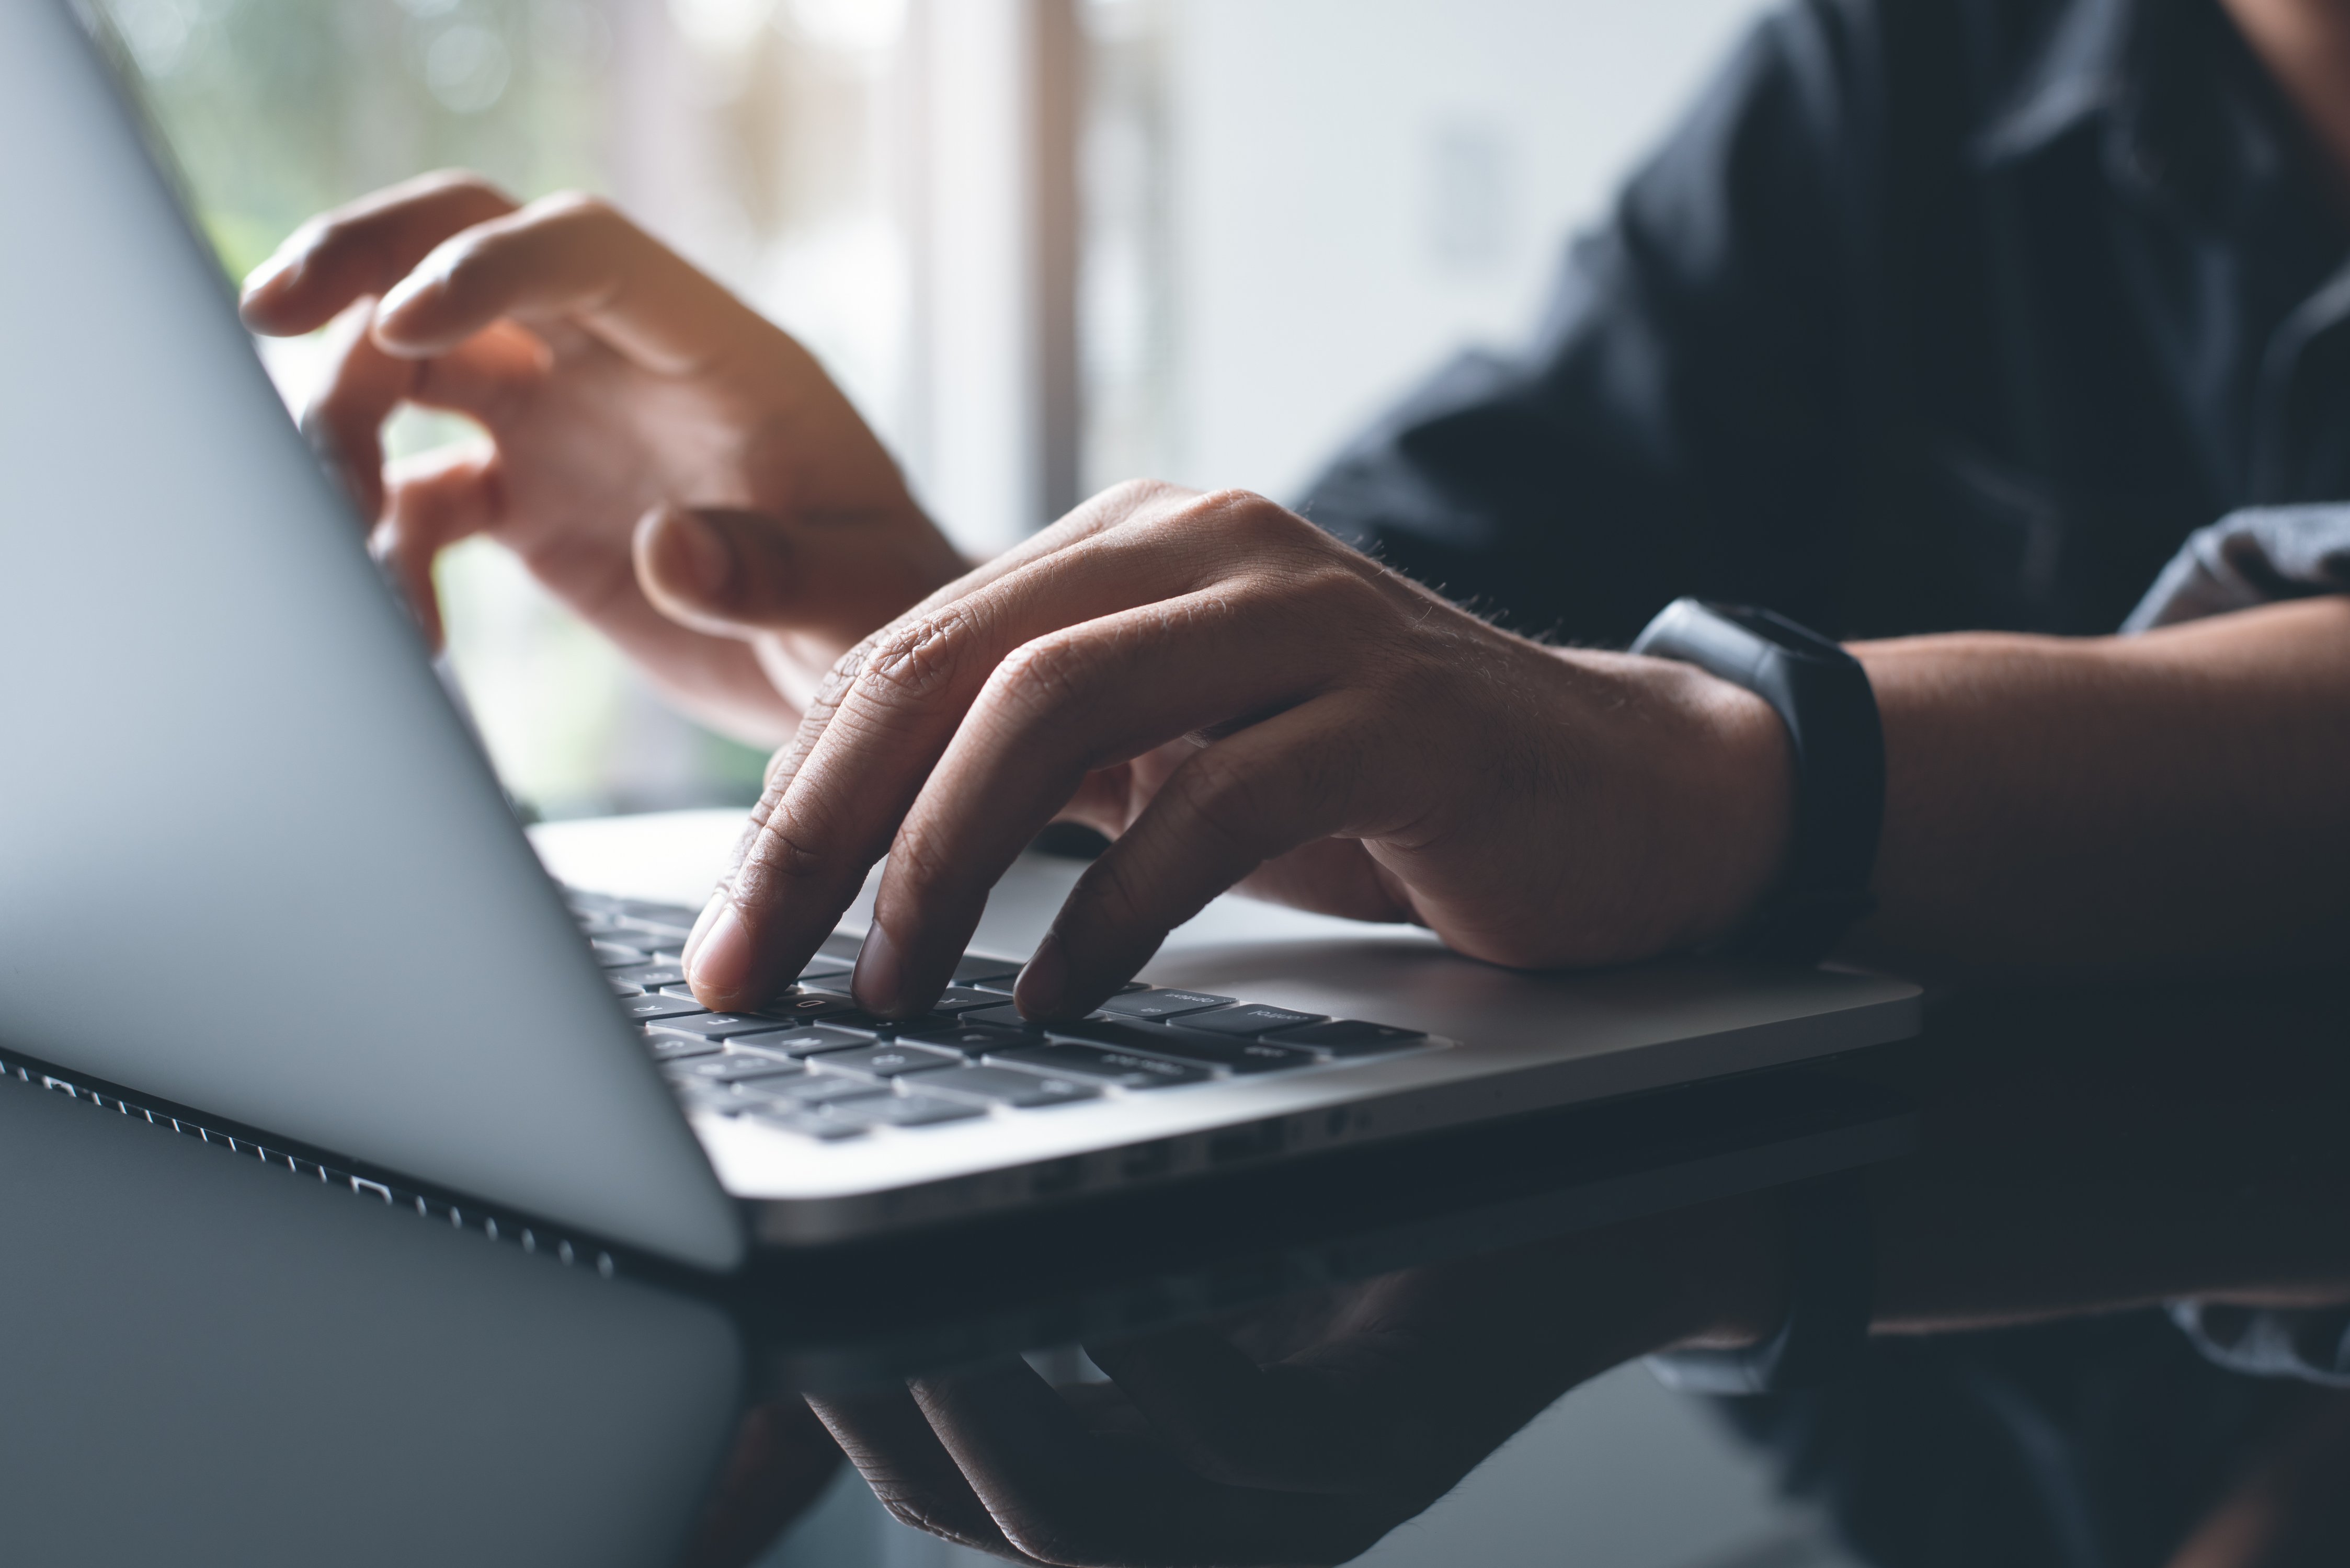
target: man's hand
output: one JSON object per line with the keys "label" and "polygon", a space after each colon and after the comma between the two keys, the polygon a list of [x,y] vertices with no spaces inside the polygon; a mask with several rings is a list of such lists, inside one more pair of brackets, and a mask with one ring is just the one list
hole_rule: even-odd
{"label": "man's hand", "polygon": [[1306,1321],[1285,1321],[1278,1307],[1225,1332],[1191,1327],[1087,1349],[1113,1382],[1052,1389],[1017,1359],[859,1397],[809,1396],[809,1402],[885,1504],[899,1520],[998,1556],[1033,1564],[1321,1564],[1350,1559],[1435,1501],[1565,1390],[1637,1354],[1690,1339],[1739,1344],[1768,1333],[1783,1311],[1773,1202],[1766,1194],[1385,1278],[1343,1291]]}
{"label": "man's hand", "polygon": [[1080,881],[1019,982],[1018,1003],[1032,1017],[1081,1014],[1116,989],[1176,926],[1232,885],[1334,913],[1426,923],[1461,952],[1529,968],[1626,961],[1728,932],[1770,885],[1788,829],[1791,771],[1781,722],[1760,699],[1681,664],[1552,649],[1495,629],[1256,496],[1135,484],[1103,493],[1028,543],[939,592],[849,652],[831,672],[795,740],[777,757],[732,872],[699,923],[685,956],[696,992],[712,1007],[757,1005],[790,981],[887,851],[889,860],[854,984],[865,1006],[891,1014],[917,1011],[938,992],[975,926],[990,888],[1035,832],[1057,815],[1090,821],[1118,836]]}
{"label": "man's hand", "polygon": [[[523,207],[473,177],[442,174],[396,187],[306,224],[247,282],[243,312],[255,330],[284,336],[334,323],[332,369],[303,421],[376,527],[373,547],[394,566],[435,642],[440,629],[430,570],[439,549],[476,533],[514,548],[549,588],[618,641],[682,706],[742,736],[772,743],[788,734],[815,678],[847,647],[965,567],[920,511],[887,453],[813,358],[798,344],[600,202],[564,195]],[[459,411],[483,425],[489,441],[385,471],[379,431],[401,402]]]}

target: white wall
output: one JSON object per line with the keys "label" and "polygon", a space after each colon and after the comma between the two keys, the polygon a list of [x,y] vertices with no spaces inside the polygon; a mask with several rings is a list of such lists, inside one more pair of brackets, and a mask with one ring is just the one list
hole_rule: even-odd
{"label": "white wall", "polygon": [[1566,234],[1601,211],[1627,165],[1654,141],[1761,6],[1752,0],[1170,0],[1175,255],[1172,260],[1180,351],[1170,451],[1180,480],[1293,495],[1331,450],[1385,401],[1468,339],[1509,342],[1529,326]]}

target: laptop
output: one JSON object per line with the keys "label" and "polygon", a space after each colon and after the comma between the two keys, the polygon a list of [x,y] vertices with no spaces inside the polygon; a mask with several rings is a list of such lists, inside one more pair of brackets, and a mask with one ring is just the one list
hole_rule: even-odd
{"label": "laptop", "polygon": [[678,991],[673,967],[691,908],[562,887],[548,877],[363,545],[361,529],[293,427],[235,316],[230,293],[67,0],[0,5],[0,548],[11,600],[0,621],[0,1062],[139,1115],[242,1132],[256,1153],[463,1223],[494,1223],[706,1271],[734,1270],[750,1251],[875,1239],[1812,1059],[1914,1033],[1921,1017],[1915,987],[1868,974],[1683,961],[1580,977],[1514,975],[1385,931],[1245,938],[1173,949],[1094,1018],[1045,1031],[1024,1025],[1004,990],[1024,951],[973,951],[931,1016],[899,1025],[862,1014],[845,992],[857,932],[838,932],[791,991],[759,1014],[712,1015]]}

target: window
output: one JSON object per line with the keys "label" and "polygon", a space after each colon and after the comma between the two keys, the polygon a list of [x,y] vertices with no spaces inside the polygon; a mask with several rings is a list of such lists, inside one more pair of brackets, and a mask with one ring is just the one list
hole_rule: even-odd
{"label": "window", "polygon": [[[1465,338],[1509,339],[1530,319],[1567,230],[1588,218],[1753,8],[1753,0],[1679,0],[1637,7],[1564,0],[95,0],[121,35],[224,266],[240,276],[307,215],[400,178],[450,164],[475,167],[525,197],[571,187],[605,192],[810,346],[899,454],[923,501],[967,549],[996,549],[1097,486],[1139,473],[1290,494],[1355,424]],[[743,801],[755,788],[762,759],[673,715],[500,552],[478,544],[452,552],[442,571],[454,668],[508,789],[543,815]],[[315,372],[315,345],[267,346],[279,383],[297,400]],[[408,452],[463,433],[454,421],[403,415],[391,434]]]}

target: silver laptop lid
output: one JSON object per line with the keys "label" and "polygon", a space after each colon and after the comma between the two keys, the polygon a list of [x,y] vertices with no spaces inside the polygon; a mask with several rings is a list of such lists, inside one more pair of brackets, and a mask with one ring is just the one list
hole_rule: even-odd
{"label": "silver laptop lid", "polygon": [[0,1043],[99,1077],[703,1267],[730,1267],[743,1249],[739,1217],[622,1019],[406,622],[374,574],[357,524],[284,415],[210,258],[191,233],[64,0],[7,0],[0,18]]}

